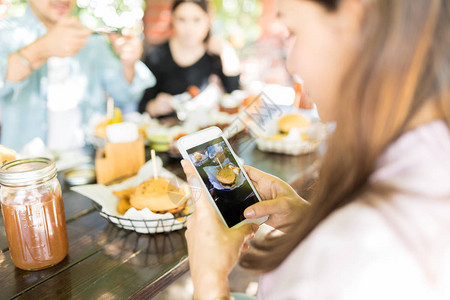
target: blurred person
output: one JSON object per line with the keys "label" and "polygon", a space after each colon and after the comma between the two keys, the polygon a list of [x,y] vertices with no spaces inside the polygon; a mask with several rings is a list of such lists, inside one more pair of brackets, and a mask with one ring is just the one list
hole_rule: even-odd
{"label": "blurred person", "polygon": [[118,103],[139,102],[144,90],[154,83],[154,77],[145,65],[140,60],[142,53],[142,44],[139,38],[130,32],[124,32],[123,36],[110,35],[112,49],[104,35],[93,35],[92,31],[82,26],[76,18],[71,16],[76,0],[29,0],[23,17],[0,20],[0,98],[2,129],[0,141],[4,145],[18,150],[35,137],[41,138],[49,148],[59,150],[82,147],[84,144],[90,118],[95,114],[102,115],[106,113],[105,91]]}
{"label": "blurred person", "polygon": [[229,93],[239,88],[240,63],[235,51],[228,42],[212,35],[210,31],[210,19],[208,12],[206,0],[175,0],[172,6],[172,16],[173,36],[165,43],[158,46],[147,54],[145,62],[156,78],[156,85],[151,88],[147,89],[138,107],[141,112],[147,111],[151,117],[160,117],[169,115],[174,112],[170,103],[172,96],[186,92],[189,87],[195,87],[200,91],[206,88],[213,74],[218,76],[226,93]]}
{"label": "blurred person", "polygon": [[[259,284],[258,299],[450,299],[450,183],[450,51],[450,2],[445,0],[307,0],[278,0],[279,17],[287,25],[295,42],[287,61],[288,68],[292,74],[300,74],[314,99],[320,114],[325,121],[336,121],[336,130],[329,139],[317,182],[309,203],[299,197],[288,184],[275,177],[250,167],[245,168],[263,200],[245,210],[246,218],[256,218],[269,215],[268,224],[281,231],[281,235],[272,234],[261,240],[246,243],[255,228],[248,224],[236,229],[229,229],[221,222],[203,191],[195,203],[195,213],[188,218],[186,234],[195,299],[229,299],[230,295],[227,276],[239,259],[242,266],[263,272]],[[183,166],[191,186],[199,181],[191,164],[183,161]]]}

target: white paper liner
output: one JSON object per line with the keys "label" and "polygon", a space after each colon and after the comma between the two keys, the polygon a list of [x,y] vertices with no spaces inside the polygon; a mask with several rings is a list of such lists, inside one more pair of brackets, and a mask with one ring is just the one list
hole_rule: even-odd
{"label": "white paper liner", "polygon": [[[116,225],[122,228],[135,231],[141,233],[151,233],[169,232],[182,229],[185,223],[185,217],[175,218],[173,214],[169,213],[163,214],[157,214],[152,212],[148,209],[138,210],[131,208],[123,215],[119,214],[116,209],[119,199],[112,192],[122,190],[136,186],[145,181],[153,177],[152,161],[151,160],[142,166],[137,175],[126,180],[118,184],[107,186],[99,184],[76,186],[70,189],[89,198],[98,204],[102,207],[100,214]],[[168,178],[173,185],[180,187],[186,186],[185,182],[166,169],[162,168],[162,162],[160,158],[156,157],[158,176]],[[186,193],[186,200],[191,196]]]}

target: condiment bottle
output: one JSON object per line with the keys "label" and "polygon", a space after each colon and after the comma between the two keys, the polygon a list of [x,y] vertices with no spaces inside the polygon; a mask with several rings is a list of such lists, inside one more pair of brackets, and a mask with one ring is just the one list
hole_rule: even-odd
{"label": "condiment bottle", "polygon": [[46,158],[34,158],[17,160],[7,163],[0,167],[1,203],[5,229],[8,241],[11,258],[16,267],[26,270],[36,270],[45,268],[56,264],[63,260],[68,251],[68,242],[66,230],[65,216],[60,184],[56,177],[57,170],[54,162]]}
{"label": "condiment bottle", "polygon": [[237,114],[239,111],[239,104],[240,104],[234,96],[230,94],[224,94],[219,104],[219,111],[224,112],[230,114]]}
{"label": "condiment bottle", "polygon": [[314,104],[309,97],[309,96],[304,88],[304,83],[302,79],[298,76],[297,75],[293,75],[294,85],[295,96],[293,105],[295,108],[308,109],[312,109],[314,108]]}

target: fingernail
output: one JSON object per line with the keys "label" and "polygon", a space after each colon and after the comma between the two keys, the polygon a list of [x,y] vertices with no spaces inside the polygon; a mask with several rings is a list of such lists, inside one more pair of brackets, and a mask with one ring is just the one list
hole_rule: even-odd
{"label": "fingernail", "polygon": [[184,169],[186,165],[186,161],[185,160],[181,160],[181,164]]}
{"label": "fingernail", "polygon": [[252,209],[247,209],[244,213],[245,217],[250,218],[255,216],[255,211]]}

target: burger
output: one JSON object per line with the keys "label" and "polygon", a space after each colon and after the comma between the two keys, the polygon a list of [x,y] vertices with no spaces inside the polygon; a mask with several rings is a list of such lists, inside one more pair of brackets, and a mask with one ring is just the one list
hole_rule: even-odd
{"label": "burger", "polygon": [[216,177],[219,183],[224,187],[232,187],[236,184],[237,175],[236,173],[230,165],[227,165],[222,168],[217,169]]}
{"label": "burger", "polygon": [[1,145],[0,146],[0,165],[2,165],[2,164],[16,159],[17,153],[13,150]]}
{"label": "burger", "polygon": [[184,209],[187,198],[183,190],[170,183],[167,178],[157,177],[159,178],[152,178],[138,185],[130,197],[130,205],[140,210],[146,208],[155,213],[178,213]]}
{"label": "burger", "polygon": [[288,134],[289,133],[291,129],[296,128],[302,129],[307,127],[311,124],[309,120],[304,116],[300,114],[287,114],[280,118],[278,122],[278,125],[280,133],[284,134]]}

